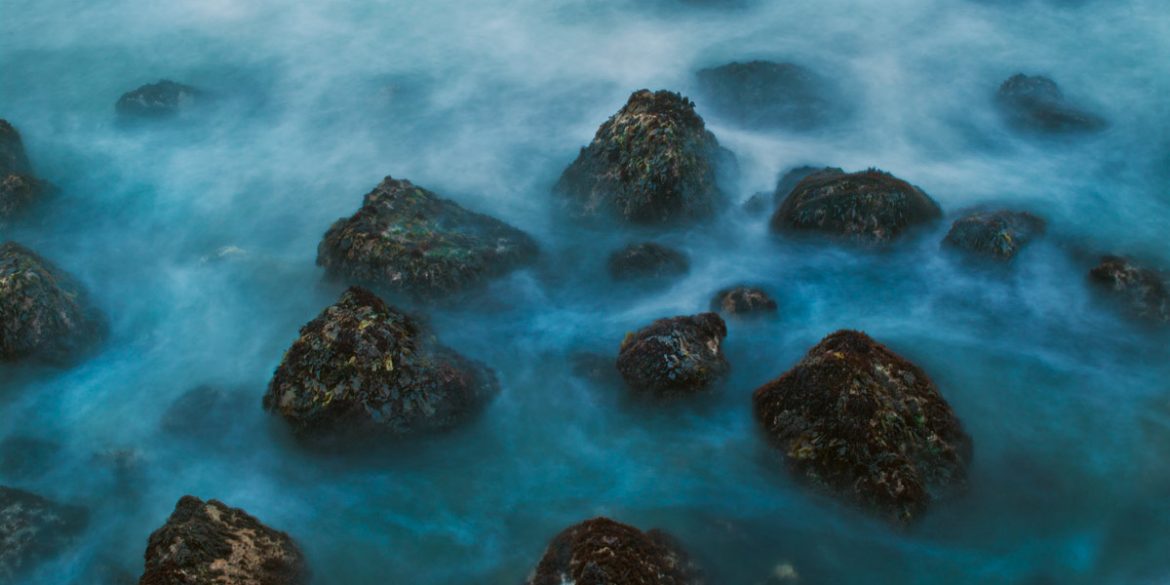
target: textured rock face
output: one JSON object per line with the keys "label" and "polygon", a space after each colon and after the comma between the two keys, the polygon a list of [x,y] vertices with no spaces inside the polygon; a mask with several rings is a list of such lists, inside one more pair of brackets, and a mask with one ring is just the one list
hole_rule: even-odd
{"label": "textured rock face", "polygon": [[17,583],[20,575],[42,561],[67,549],[86,525],[86,513],[82,509],[58,504],[26,491],[0,486],[0,583]]}
{"label": "textured rock face", "polygon": [[19,132],[7,121],[0,118],[0,224],[31,204],[42,196],[46,189],[45,185],[34,176]]}
{"label": "textured rock face", "polygon": [[595,518],[567,528],[552,540],[541,560],[525,585],[562,585],[569,583],[581,585],[700,585],[704,582],[700,572],[673,538],[657,529],[643,532],[633,527],[605,518]]}
{"label": "textured rock face", "polygon": [[172,118],[196,105],[204,97],[197,88],[167,80],[161,80],[157,83],[144,85],[135,90],[123,94],[116,103],[115,111],[122,120],[143,120]]}
{"label": "textured rock face", "polygon": [[365,197],[362,207],[352,217],[340,219],[328,230],[318,248],[317,264],[324,267],[329,276],[381,287],[419,300],[436,299],[476,287],[535,260],[538,250],[534,241],[525,233],[489,216],[469,211],[455,203],[407,181],[387,178]]}
{"label": "textured rock face", "polygon": [[935,201],[920,189],[887,173],[875,169],[854,173],[844,173],[836,169],[826,169],[806,177],[793,189],[770,220],[773,231],[817,231],[868,244],[882,244],[890,242],[912,226],[941,218],[941,210]]}
{"label": "textured rock face", "polygon": [[1090,281],[1107,292],[1131,314],[1137,317],[1154,323],[1163,324],[1170,323],[1170,284],[1165,274],[1135,264],[1125,258],[1116,256],[1106,256],[1089,273]]}
{"label": "textured rock face", "polygon": [[104,335],[105,319],[89,306],[87,295],[80,285],[64,272],[26,248],[12,241],[0,245],[0,361],[28,358],[54,362],[66,362],[88,349]]}
{"label": "textured rock face", "polygon": [[242,510],[229,507],[216,500],[203,501],[191,496],[183,496],[166,523],[150,535],[145,555],[145,570],[138,585],[302,585],[309,581],[303,555],[288,535],[265,526]]}
{"label": "textured rock face", "polygon": [[264,399],[264,408],[280,414],[300,435],[334,435],[356,432],[405,435],[451,427],[477,414],[499,388],[493,371],[439,344],[416,319],[393,308],[365,289],[352,287],[338,301],[301,329],[300,337],[286,353],[273,378]]}
{"label": "textured rock face", "polygon": [[627,104],[600,127],[591,143],[564,172],[554,189],[567,203],[571,212],[578,217],[614,217],[627,223],[650,224],[701,219],[714,215],[726,198],[716,183],[718,166],[730,163],[731,154],[720,147],[713,134],[707,131],[692,102],[675,92],[640,90],[631,95]]}
{"label": "textured rock face", "polygon": [[701,100],[704,106],[746,128],[754,129],[761,128],[796,130],[811,130],[827,124],[840,113],[829,98],[830,92],[826,81],[808,69],[795,64],[766,61],[752,61],[745,63],[732,63],[699,71],[697,75]]}
{"label": "textured rock face", "polygon": [[651,242],[632,244],[611,254],[608,261],[608,269],[612,278],[617,281],[652,280],[683,276],[689,271],[689,259],[685,254],[677,250]]}
{"label": "textured rock face", "polygon": [[1026,212],[1001,211],[981,212],[967,215],[954,222],[951,229],[944,240],[944,244],[980,255],[1002,260],[1010,260],[1025,246],[1045,232],[1045,223],[1041,218]]}
{"label": "textured rock face", "polygon": [[1104,119],[1069,103],[1056,83],[1047,77],[1016,74],[1003,83],[996,94],[996,102],[1006,121],[1014,127],[1021,130],[1048,133],[1094,132],[1104,129],[1107,125]]}
{"label": "textured rock face", "polygon": [[861,332],[843,330],[830,335],[810,350],[794,368],[756,390],[753,398],[755,415],[794,472],[812,484],[898,523],[908,523],[923,515],[931,501],[947,491],[965,487],[966,469],[972,454],[971,442],[952,410],[925,372]]}
{"label": "textured rock face", "polygon": [[626,383],[634,390],[659,396],[682,395],[703,391],[728,371],[729,367],[722,351],[722,342],[728,333],[724,321],[716,313],[704,313],[697,315],[660,319],[638,331],[627,335],[620,347],[617,367]]}
{"label": "textured rock face", "polygon": [[776,301],[769,296],[766,291],[758,288],[745,286],[736,286],[719,291],[712,299],[710,305],[710,311],[742,317],[776,313],[778,307]]}

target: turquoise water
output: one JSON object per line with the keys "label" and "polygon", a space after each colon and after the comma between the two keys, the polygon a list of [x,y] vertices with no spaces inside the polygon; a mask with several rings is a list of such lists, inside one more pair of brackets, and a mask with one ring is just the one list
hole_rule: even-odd
{"label": "turquoise water", "polygon": [[[513,1],[347,2],[206,1],[162,3],[0,0],[0,115],[20,127],[36,171],[60,187],[55,199],[2,235],[36,249],[83,280],[111,321],[111,337],[101,352],[72,369],[0,368],[0,437],[35,437],[49,445],[29,469],[0,481],[91,508],[91,522],[78,547],[29,576],[28,583],[135,582],[147,539],[184,493],[221,499],[294,536],[321,584],[521,583],[557,530],[595,514],[670,531],[700,560],[714,583],[764,584],[778,564],[791,563],[807,583],[1170,583],[1170,350],[1166,334],[1136,326],[1090,296],[1084,277],[1098,252],[1120,252],[1163,261],[1170,222],[1170,13],[1163,0],[984,2],[953,0],[734,2]],[[750,57],[795,61],[833,78],[853,116],[823,131],[799,134],[740,130],[697,107],[721,142],[738,155],[742,174],[734,199],[771,189],[783,168],[808,163],[888,170],[924,188],[949,215],[988,202],[1031,210],[1049,219],[1049,234],[1003,271],[973,267],[939,251],[945,221],[881,254],[770,238],[763,219],[732,212],[711,224],[661,236],[691,253],[691,275],[664,290],[617,290],[602,277],[605,255],[633,236],[568,229],[555,219],[549,188],[599,125],[638,87],[693,92],[695,69]],[[497,369],[504,391],[477,422],[449,435],[350,453],[305,451],[259,406],[267,381],[298,329],[341,293],[313,264],[319,237],[386,174],[410,180],[532,232],[544,248],[541,264],[495,283],[477,302],[426,310],[442,340]],[[840,327],[862,328],[929,371],[976,444],[969,494],[934,508],[921,524],[904,533],[804,489],[789,478],[751,420],[751,390],[783,372],[824,335]],[[781,303],[775,320],[731,324],[726,348],[733,374],[709,397],[664,406],[630,401],[620,386],[574,376],[571,355],[582,350],[615,355],[623,334],[658,317],[703,311],[715,290],[740,282],[762,283]],[[990,101],[997,84],[1015,72],[1043,73],[1112,122],[1102,135],[1058,142],[1018,137],[1004,128]],[[121,93],[163,77],[215,91],[222,104],[200,122],[131,130],[114,124],[113,104]],[[230,397],[181,434],[165,425],[171,404],[200,384],[221,388]]]}

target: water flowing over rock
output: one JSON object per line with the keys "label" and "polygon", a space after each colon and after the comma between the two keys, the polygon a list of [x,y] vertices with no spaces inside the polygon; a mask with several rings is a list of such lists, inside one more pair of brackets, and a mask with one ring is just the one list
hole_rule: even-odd
{"label": "water flowing over rock", "polygon": [[0,485],[0,583],[18,583],[21,574],[33,568],[36,564],[63,552],[72,545],[87,523],[87,514],[83,509],[59,504],[32,493]]}
{"label": "water flowing over rock", "polygon": [[0,119],[0,227],[6,219],[15,215],[42,197],[46,190],[45,184],[34,176],[19,131],[6,120]]}
{"label": "water flowing over rock", "polygon": [[156,120],[173,118],[190,109],[205,98],[201,91],[190,86],[164,79],[152,84],[144,85],[121,96],[115,105],[115,110],[119,118],[124,121]]}
{"label": "water flowing over rock", "polygon": [[438,343],[417,319],[390,306],[368,290],[353,286],[315,319],[304,326],[279,365],[264,397],[264,407],[281,415],[299,435],[342,435],[353,432],[402,436],[452,427],[473,417],[499,390],[494,372]]}
{"label": "water flowing over rock", "polygon": [[631,95],[626,105],[600,127],[592,141],[563,173],[553,190],[566,201],[572,214],[579,217],[613,217],[630,224],[655,224],[702,219],[712,216],[720,209],[727,198],[717,183],[717,174],[732,164],[733,156],[719,145],[713,134],[706,130],[703,120],[695,111],[693,102],[679,94],[667,91],[638,90]]}
{"label": "water flowing over rock", "polygon": [[566,528],[551,541],[543,557],[528,579],[525,585],[563,585],[567,583],[579,585],[702,585],[704,581],[701,572],[673,538],[659,530],[642,531],[634,527],[605,518],[600,517]]}
{"label": "water flowing over rock", "polygon": [[1170,281],[1165,274],[1136,264],[1126,258],[1117,256],[1107,256],[1102,258],[1100,263],[1090,271],[1089,278],[1098,288],[1106,291],[1132,315],[1150,322],[1163,324],[1170,323]]}
{"label": "water flowing over rock", "polygon": [[754,316],[765,314],[774,314],[778,308],[776,301],[765,291],[759,288],[747,286],[736,286],[719,291],[712,299],[710,305],[710,311],[739,317]]}
{"label": "water flowing over rock", "polygon": [[757,60],[744,63],[737,62],[700,70],[697,74],[701,102],[713,112],[725,117],[742,127],[750,129],[779,129],[805,131],[825,126],[841,113],[830,98],[831,92],[826,80],[809,69],[795,64]]}
{"label": "water flowing over rock", "polygon": [[184,496],[178,502],[171,516],[163,526],[150,535],[145,555],[145,570],[138,585],[303,585],[308,583],[308,573],[303,555],[297,546],[287,534],[269,528],[241,509],[230,507],[214,499],[205,502],[192,496]]}
{"label": "water flowing over rock", "polygon": [[387,289],[420,300],[434,300],[481,286],[490,280],[533,262],[538,254],[537,244],[527,234],[495,218],[468,210],[408,181],[387,178],[365,197],[362,206],[352,217],[340,219],[329,228],[318,248],[317,265],[324,267],[328,276]]}
{"label": "water flowing over rock", "polygon": [[909,523],[919,518],[937,496],[966,486],[966,469],[972,457],[972,443],[954,413],[925,372],[860,331],[839,330],[820,341],[794,368],[756,390],[753,397],[755,415],[770,440],[780,449],[790,469],[805,481],[898,523]]}
{"label": "water flowing over rock", "polygon": [[1104,119],[1069,102],[1057,84],[1047,77],[1016,74],[1003,83],[996,94],[996,102],[1006,121],[1016,129],[1035,132],[1055,133],[1095,132],[1104,129],[1107,125]]}
{"label": "water flowing over rock", "polygon": [[729,370],[729,366],[722,351],[722,342],[727,334],[726,324],[716,313],[703,313],[692,316],[682,316],[657,320],[648,326],[627,335],[620,346],[617,367],[623,378],[633,390],[658,396],[687,395],[706,390]]}
{"label": "water flowing over rock", "polygon": [[689,258],[683,252],[652,242],[644,242],[629,245],[612,253],[608,261],[608,268],[611,278],[617,281],[648,280],[660,280],[683,276],[690,270]]}
{"label": "water flowing over rock", "polygon": [[992,212],[978,212],[967,215],[955,221],[944,240],[944,244],[979,255],[1006,261],[1012,259],[1025,246],[1045,232],[1045,221],[1030,213],[1001,210]]}

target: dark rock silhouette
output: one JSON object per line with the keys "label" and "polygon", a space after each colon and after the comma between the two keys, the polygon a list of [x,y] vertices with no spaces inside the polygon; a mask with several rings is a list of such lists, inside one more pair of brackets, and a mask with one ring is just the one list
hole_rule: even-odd
{"label": "dark rock silhouette", "polygon": [[949,246],[982,256],[1003,260],[1011,260],[1024,247],[1045,232],[1045,223],[1042,219],[1029,213],[1002,210],[990,212],[978,212],[966,215],[954,222],[943,243]]}
{"label": "dark rock silhouette", "polygon": [[578,585],[700,585],[704,582],[700,571],[674,539],[665,533],[657,530],[643,532],[634,527],[605,518],[598,517],[567,528],[551,541],[544,555],[528,579],[525,585],[562,585],[569,582]]}
{"label": "dark rock silhouette", "polygon": [[63,552],[73,544],[87,523],[87,512],[81,508],[59,504],[27,491],[0,486],[0,583],[17,583],[22,573],[32,569],[35,565]]}
{"label": "dark rock silhouette", "polygon": [[644,242],[629,245],[612,253],[607,261],[610,277],[617,281],[652,280],[662,280],[684,276],[689,270],[689,260],[686,254],[675,249],[651,242]]}
{"label": "dark rock silhouette", "polygon": [[710,311],[738,317],[756,316],[775,313],[778,308],[776,301],[770,297],[767,292],[759,288],[747,286],[736,286],[719,291],[711,300]]}
{"label": "dark rock silhouette", "polygon": [[119,118],[124,122],[168,119],[177,117],[182,113],[190,110],[206,98],[205,94],[196,88],[164,79],[152,84],[144,85],[121,96],[115,105],[115,110]]}
{"label": "dark rock silhouette", "polygon": [[1016,74],[1003,83],[996,94],[996,102],[1006,121],[1013,127],[1020,130],[1045,133],[1063,133],[1092,132],[1104,129],[1107,125],[1104,119],[1069,102],[1055,82],[1047,77]]}
{"label": "dark rock silhouette", "polygon": [[49,187],[34,175],[26,153],[20,133],[6,120],[0,119],[0,227],[5,220],[14,216],[43,197]]}
{"label": "dark rock silhouette", "polygon": [[1107,293],[1133,316],[1157,324],[1170,323],[1170,281],[1165,274],[1136,264],[1126,258],[1118,256],[1105,256],[1089,273],[1090,281]]}
{"label": "dark rock silhouette", "polygon": [[741,127],[805,131],[823,127],[842,115],[841,109],[831,99],[832,91],[827,81],[807,68],[794,64],[757,60],[744,63],[736,62],[700,70],[697,74],[700,102],[711,111],[734,122]]}

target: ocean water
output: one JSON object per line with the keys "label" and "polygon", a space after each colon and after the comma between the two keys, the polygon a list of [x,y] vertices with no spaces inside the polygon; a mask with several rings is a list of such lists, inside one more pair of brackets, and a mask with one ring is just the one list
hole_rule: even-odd
{"label": "ocean water", "polygon": [[[0,0],[0,115],[20,128],[36,172],[59,187],[54,198],[2,234],[42,253],[83,281],[111,322],[110,338],[98,353],[70,369],[0,366],[0,438],[37,439],[22,462],[0,471],[0,482],[90,508],[90,525],[75,548],[26,576],[27,583],[134,583],[147,539],[184,494],[221,499],[294,536],[320,584],[521,583],[559,530],[596,514],[673,533],[704,567],[712,584],[768,584],[777,565],[792,564],[804,583],[1022,584],[1170,583],[1170,336],[1134,323],[1090,294],[1084,277],[1099,253],[1125,253],[1166,266],[1170,215],[1170,8],[1164,0],[890,0],[692,1],[674,0],[274,1]],[[299,327],[340,295],[314,265],[317,243],[331,222],[356,210],[363,196],[386,175],[407,179],[529,231],[543,247],[539,264],[496,282],[471,302],[422,309],[443,341],[497,370],[503,392],[473,425],[424,440],[323,451],[304,450],[259,405],[268,380]],[[772,189],[781,170],[802,164],[885,169],[918,185],[940,202],[949,218],[880,253],[770,237],[765,219],[731,211],[714,222],[652,236],[687,250],[694,264],[688,277],[654,291],[620,288],[601,277],[607,252],[646,233],[576,229],[559,220],[549,188],[597,128],[636,88],[672,89],[694,97],[696,69],[753,57],[800,63],[831,79],[850,116],[816,132],[747,131],[696,107],[742,168],[733,200]],[[789,368],[821,337],[841,327],[862,329],[926,369],[962,420],[976,445],[969,493],[934,507],[921,523],[904,532],[803,488],[789,477],[751,419],[750,392]],[[715,290],[741,282],[760,283],[781,303],[775,319],[731,323],[726,349],[733,373],[710,396],[665,405],[634,401],[619,384],[576,375],[572,355],[585,351],[615,356],[623,334],[656,318],[703,311]],[[1048,74],[1075,100],[1109,119],[1108,131],[1071,140],[1042,140],[1009,132],[991,105],[998,84],[1016,72]],[[984,204],[1030,210],[1049,220],[1049,233],[1002,271],[973,266],[938,249],[955,214]],[[116,124],[112,105],[122,93],[164,77],[214,92],[218,106],[194,119],[130,129]],[[175,402],[199,385],[220,389],[219,402],[176,410]]]}

